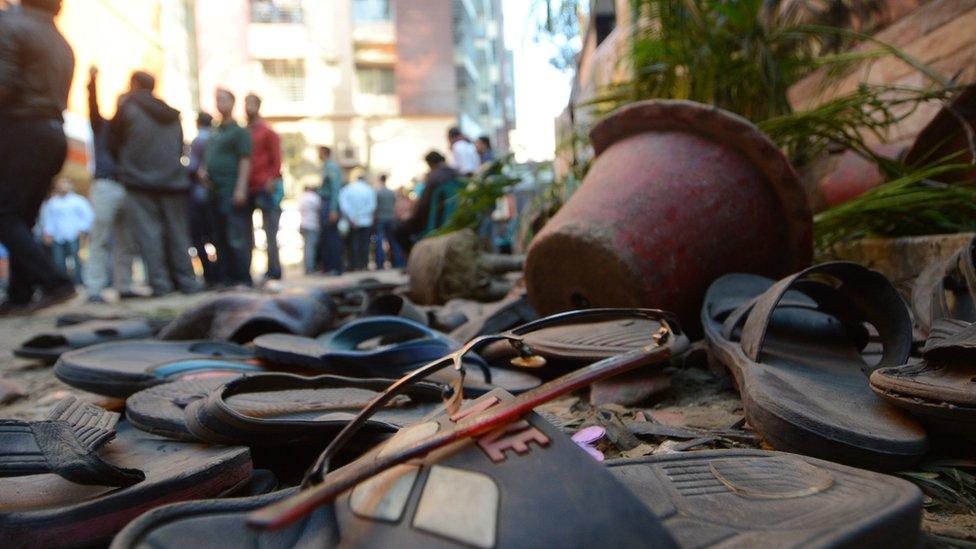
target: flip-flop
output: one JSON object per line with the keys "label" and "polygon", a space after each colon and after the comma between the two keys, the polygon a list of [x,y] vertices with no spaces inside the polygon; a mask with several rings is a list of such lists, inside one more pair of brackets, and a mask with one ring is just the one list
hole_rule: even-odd
{"label": "flip-flop", "polygon": [[[883,275],[853,263],[837,262],[814,266],[777,282],[753,275],[728,275],[713,282],[706,296],[701,318],[709,353],[730,371],[741,394],[747,420],[774,448],[872,469],[888,469],[906,466],[918,460],[928,450],[925,430],[908,415],[878,398],[871,390],[868,377],[873,369],[905,364],[912,344],[910,315],[897,292]],[[870,340],[865,323],[873,325],[884,348],[877,365],[866,364],[861,352]]]}
{"label": "flip-flop", "polygon": [[101,343],[113,341],[146,338],[151,338],[161,327],[145,319],[129,319],[127,320],[96,320],[79,323],[34,335],[13,351],[15,356],[54,363],[63,353]]}
{"label": "flip-flop", "polygon": [[371,299],[362,315],[367,317],[376,316],[392,316],[405,318],[424,325],[429,325],[428,315],[426,311],[413,303],[406,297],[396,294],[382,294]]}
{"label": "flip-flop", "polygon": [[[646,547],[649,542],[660,547],[676,546],[655,516],[630,491],[558,429],[532,412],[525,419],[476,441],[468,440],[415,462],[394,467],[347,492],[332,506],[322,507],[298,523],[277,531],[263,531],[246,527],[247,513],[294,494],[294,490],[246,500],[200,502],[195,505],[168,506],[151,512],[131,523],[113,542],[113,549],[140,547],[175,547],[189,538],[199,548],[231,546],[290,547],[446,547],[450,546],[499,547]],[[453,419],[444,415],[406,429],[353,463],[373,461],[379,454],[398,450],[452,425],[455,420],[511,397],[498,390],[475,401]]]}
{"label": "flip-flop", "polygon": [[[534,353],[543,357],[553,365],[572,367],[593,362],[635,350],[646,345],[650,337],[661,329],[661,322],[647,318],[627,318],[563,324],[539,329],[523,336],[523,341]],[[506,342],[497,342],[478,352],[481,356],[493,363],[518,356],[513,347]],[[689,344],[686,336],[680,335],[673,344],[673,354],[678,355],[685,351]]]}
{"label": "flip-flop", "polygon": [[[435,360],[459,348],[460,344],[445,335],[416,322],[400,317],[369,317],[349,322],[333,332],[315,339],[277,334],[258,337],[254,342],[259,357],[271,363],[303,367],[320,372],[355,377],[378,378],[396,378],[430,361]],[[465,359],[470,366],[464,381],[465,394],[479,395],[499,387],[514,393],[520,393],[539,385],[539,379],[526,373],[489,367],[483,360],[473,355]],[[449,372],[440,372],[429,379],[435,383],[448,383],[454,378]]]}
{"label": "flip-flop", "polygon": [[610,472],[650,508],[682,547],[917,547],[920,540],[922,493],[913,484],[898,478],[794,454],[756,450],[716,450],[680,453],[606,462]]}
{"label": "flip-flop", "polygon": [[136,340],[101,344],[66,353],[59,359],[53,370],[57,378],[71,386],[106,396],[125,398],[143,389],[171,381],[182,376],[207,372],[255,372],[265,370],[262,366],[249,362],[254,360],[254,354],[246,348],[234,343],[215,341],[175,341]]}
{"label": "flip-flop", "polygon": [[306,294],[312,296],[321,301],[334,304],[337,316],[342,317],[359,316],[365,313],[372,299],[382,295],[390,294],[402,286],[401,284],[380,281],[372,278],[365,278],[357,281],[336,286],[331,286],[320,288],[313,288],[305,290]]}
{"label": "flip-flop", "polygon": [[871,376],[871,384],[876,394],[889,403],[903,409],[924,420],[927,425],[937,431],[976,440],[976,324],[956,320],[940,319],[935,321],[922,353],[923,360],[905,365],[875,370]]}
{"label": "flip-flop", "polygon": [[119,416],[72,398],[59,403],[49,420],[34,422],[3,420],[0,425],[5,434],[0,440],[0,464],[0,530],[0,547],[71,547],[104,544],[128,522],[148,510],[165,504],[193,499],[218,497],[239,490],[251,477],[251,459],[246,447],[219,447],[173,442],[141,432],[124,423],[115,424]]}
{"label": "flip-flop", "polygon": [[936,261],[923,270],[914,284],[912,292],[912,305],[916,323],[923,335],[927,335],[935,320],[945,318],[963,320],[967,322],[976,322],[976,236],[970,242],[944,261]]}
{"label": "flip-flop", "polygon": [[[153,510],[130,524],[113,542],[112,549],[177,547],[188,535],[202,548],[229,545],[269,547],[318,546],[459,546],[496,547],[677,546],[686,547],[770,545],[790,547],[825,547],[871,545],[914,547],[918,540],[923,496],[915,486],[900,479],[790,454],[754,450],[706,451],[612,462],[604,468],[560,431],[532,412],[517,424],[383,472],[343,494],[336,502],[279,531],[261,531],[246,526],[249,513],[298,494],[297,488],[255,498],[176,504]],[[450,419],[443,418],[406,429],[360,460],[368,461],[450,426]],[[500,391],[481,397],[454,418],[511,398]],[[635,496],[643,508],[634,507]]]}
{"label": "flip-flop", "polygon": [[263,334],[282,333],[301,335],[315,335],[328,328],[334,319],[334,311],[321,301],[302,295],[269,296],[252,293],[231,293],[212,298],[190,309],[172,321],[160,331],[159,338],[163,340],[191,340],[208,339],[246,343]]}
{"label": "flip-flop", "polygon": [[454,339],[461,342],[467,342],[479,336],[500,333],[537,319],[538,315],[532,307],[526,295],[523,293],[511,295],[497,302],[487,303],[461,299],[450,300],[441,308],[436,317],[440,322],[451,326],[447,333]]}
{"label": "flip-flop", "polygon": [[[317,444],[327,443],[365,404],[395,380],[367,380],[334,376],[304,377],[287,374],[257,374],[242,376],[226,375],[188,378],[140,391],[126,400],[127,419],[138,428],[170,438],[218,443],[257,446],[299,444],[312,440]],[[370,441],[374,444],[399,428],[417,422],[441,405],[446,388],[426,383],[418,386],[393,406],[388,407],[370,422],[362,447]]]}

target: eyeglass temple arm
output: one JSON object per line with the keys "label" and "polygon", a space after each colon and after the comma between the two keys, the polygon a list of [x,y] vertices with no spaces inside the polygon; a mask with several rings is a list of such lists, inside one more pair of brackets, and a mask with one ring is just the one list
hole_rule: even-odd
{"label": "eyeglass temple arm", "polygon": [[503,336],[483,336],[473,340],[458,350],[440,359],[435,360],[405,375],[395,382],[369,402],[340,432],[325,449],[308,472],[303,482],[303,487],[307,487],[315,477],[321,476],[329,461],[362,427],[373,415],[394,398],[402,393],[412,385],[432,374],[456,363],[467,353],[491,341],[502,339],[508,339]]}
{"label": "eyeglass temple arm", "polygon": [[320,484],[308,488],[289,498],[251,513],[247,522],[249,526],[264,529],[278,529],[302,518],[321,506],[333,502],[338,495],[385,470],[460,440],[480,435],[520,417],[542,404],[603,379],[643,366],[667,360],[671,355],[671,344],[667,339],[673,332],[664,327],[659,347],[647,347],[603,360],[541,385],[506,402],[499,404],[432,437],[418,442],[404,449],[376,459],[366,460],[334,472]]}

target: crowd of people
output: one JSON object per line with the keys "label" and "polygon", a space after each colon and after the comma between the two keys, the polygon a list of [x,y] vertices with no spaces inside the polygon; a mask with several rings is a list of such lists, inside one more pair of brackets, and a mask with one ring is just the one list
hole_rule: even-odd
{"label": "crowd of people", "polygon": [[[19,11],[0,14],[0,135],[0,268],[9,260],[8,293],[1,312],[42,307],[74,297],[77,285],[84,285],[89,301],[102,302],[110,286],[123,298],[138,296],[133,287],[133,261],[140,259],[153,297],[176,291],[189,294],[205,288],[253,286],[254,214],[260,212],[267,253],[267,269],[257,284],[283,277],[277,239],[283,194],[281,137],[261,118],[261,97],[251,93],[244,98],[245,125],[238,124],[233,114],[237,98],[227,89],[216,90],[217,119],[205,112],[197,115],[197,136],[186,146],[180,112],[155,95],[155,77],[140,70],[131,75],[128,90],[118,98],[116,113],[110,120],[103,115],[98,100],[98,68],[90,67],[87,93],[94,154],[88,199],[75,192],[67,178],[52,182],[63,166],[68,148],[62,127],[74,66],[73,51],[52,22],[60,7],[60,0],[24,0]],[[306,187],[299,199],[306,274],[369,269],[371,256],[376,267],[402,268],[415,241],[447,220],[446,201],[462,180],[494,157],[487,136],[473,142],[454,127],[447,134],[452,160],[433,150],[424,157],[430,172],[414,189],[415,196],[388,188],[386,176],[380,175],[371,183],[363,168],[353,168],[346,177],[329,146],[320,146],[321,185]],[[81,266],[81,239],[88,240],[87,262]],[[192,258],[198,260],[204,280],[198,280]]]}

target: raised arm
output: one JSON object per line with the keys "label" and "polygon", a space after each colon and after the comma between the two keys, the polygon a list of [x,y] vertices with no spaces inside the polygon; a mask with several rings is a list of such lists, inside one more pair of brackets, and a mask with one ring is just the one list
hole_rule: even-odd
{"label": "raised arm", "polygon": [[100,112],[98,103],[97,90],[97,79],[99,72],[98,68],[93,65],[89,68],[89,80],[87,89],[88,95],[88,102],[90,121],[91,126],[93,131],[98,132],[105,121]]}

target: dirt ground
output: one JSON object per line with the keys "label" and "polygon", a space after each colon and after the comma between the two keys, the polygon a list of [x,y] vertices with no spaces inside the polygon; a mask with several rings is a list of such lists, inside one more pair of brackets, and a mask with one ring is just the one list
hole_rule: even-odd
{"label": "dirt ground", "polygon": [[[541,407],[538,411],[570,434],[588,425],[603,425],[608,435],[595,446],[609,459],[708,448],[764,447],[759,438],[744,422],[741,402],[727,379],[709,369],[704,351],[694,346],[692,351],[666,369],[670,386],[635,408],[612,404],[592,405],[586,392],[561,399]],[[14,357],[11,351],[29,336],[54,327],[58,316],[77,313],[101,316],[146,316],[169,319],[210,294],[187,296],[175,295],[156,299],[139,299],[107,304],[88,304],[82,299],[30,316],[0,319],[0,381],[10,381],[28,394],[0,405],[0,417],[41,419],[57,401],[70,393],[109,407],[119,407],[123,403],[70,388],[53,377],[50,366]],[[927,490],[924,528],[929,546],[976,547],[976,512]],[[299,287],[340,285],[356,277],[318,278],[292,277],[284,287],[284,291]],[[369,275],[384,280],[404,280],[400,273],[388,271]]]}

